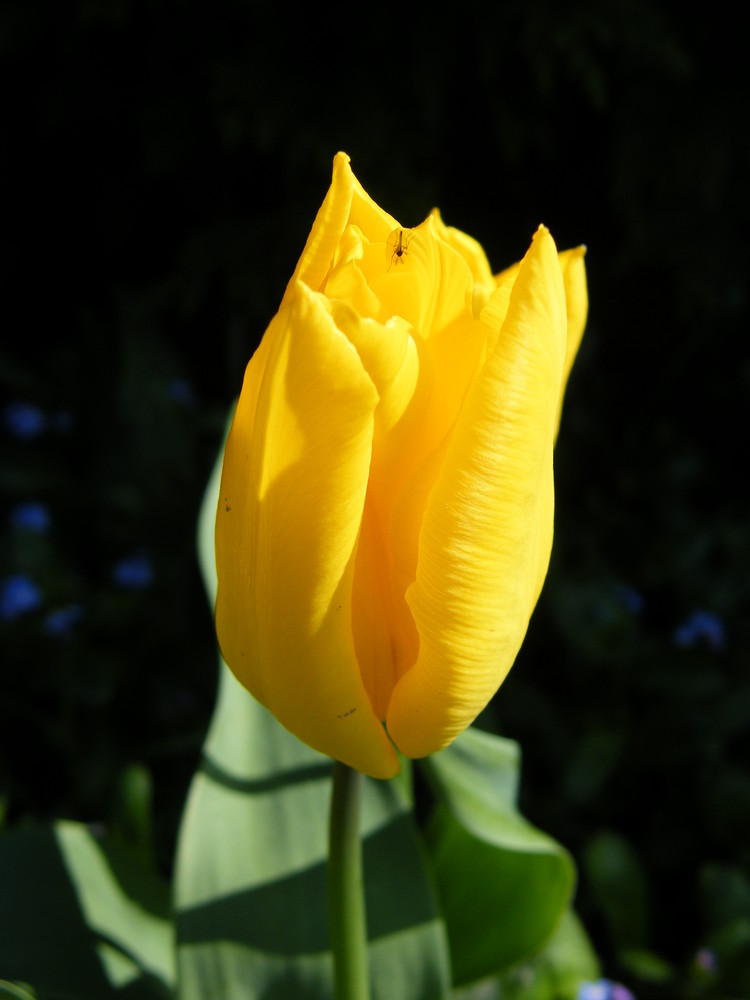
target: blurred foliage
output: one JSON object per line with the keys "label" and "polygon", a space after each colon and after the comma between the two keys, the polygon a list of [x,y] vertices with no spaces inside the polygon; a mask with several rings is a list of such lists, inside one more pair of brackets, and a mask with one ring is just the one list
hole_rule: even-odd
{"label": "blurred foliage", "polygon": [[194,556],[195,521],[202,492],[246,362],[274,311],[329,181],[332,155],[345,148],[365,189],[409,226],[438,204],[446,220],[480,238],[496,270],[520,256],[541,220],[562,246],[588,244],[591,320],[569,388],[557,456],[557,535],[550,576],[517,666],[480,723],[520,742],[524,749],[523,812],[572,851],[582,870],[577,906],[606,966],[642,996],[730,996],[750,993],[750,859],[749,492],[740,461],[750,377],[747,334],[748,68],[738,7],[693,8],[667,2],[509,0],[421,20],[406,8],[287,11],[269,3],[140,0],[6,1],[0,9],[0,72],[5,138],[0,154],[7,199],[0,239],[5,313],[0,351],[0,552],[2,671],[0,678],[0,817],[10,829],[36,817],[122,823],[123,803],[153,797],[153,814],[130,810],[130,834],[167,872],[173,856],[175,829],[215,698],[215,645]]}

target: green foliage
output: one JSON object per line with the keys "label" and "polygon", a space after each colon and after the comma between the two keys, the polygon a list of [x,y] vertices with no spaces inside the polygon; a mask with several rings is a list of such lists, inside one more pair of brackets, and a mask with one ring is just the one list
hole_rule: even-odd
{"label": "green foliage", "polygon": [[470,986],[457,989],[454,994],[455,1000],[576,1000],[582,982],[592,982],[598,980],[600,972],[599,964],[585,932],[573,912],[569,910],[564,915],[556,931],[543,948],[532,958],[515,966],[499,976],[482,980]]}
{"label": "green foliage", "polygon": [[[192,785],[180,838],[175,882],[180,998],[195,1000],[206,996],[243,997],[247,995],[313,997],[330,995],[331,981],[325,885],[328,810],[330,803],[330,761],[301,744],[246,693],[223,666],[219,701],[199,772]],[[446,996],[449,982],[447,950],[432,891],[424,871],[414,826],[396,783],[366,781],[363,808],[363,850],[373,995],[380,999]]]}
{"label": "green foliage", "polygon": [[28,984],[12,983],[4,980],[0,980],[0,997],[3,1000],[37,1000],[37,996]]}
{"label": "green foliage", "polygon": [[0,969],[17,984],[28,983],[39,1000],[68,996],[81,1000],[102,1000],[123,994],[138,1000],[159,1000],[172,995],[175,979],[173,933],[169,910],[169,890],[165,881],[141,863],[126,846],[98,839],[81,824],[62,822],[52,828],[30,827],[7,832],[0,836],[0,881],[4,887],[0,912]]}
{"label": "green foliage", "polygon": [[632,848],[625,839],[612,832],[602,832],[589,841],[582,860],[592,895],[605,918],[613,938],[619,949],[644,947],[647,938],[647,916],[648,908],[646,879],[641,865]]}
{"label": "green foliage", "polygon": [[470,728],[445,750],[425,762],[439,800],[427,832],[433,867],[450,941],[455,983],[466,983],[514,965],[538,951],[554,931],[571,898],[575,879],[573,862],[561,847],[527,823],[516,810],[519,758],[517,744]]}

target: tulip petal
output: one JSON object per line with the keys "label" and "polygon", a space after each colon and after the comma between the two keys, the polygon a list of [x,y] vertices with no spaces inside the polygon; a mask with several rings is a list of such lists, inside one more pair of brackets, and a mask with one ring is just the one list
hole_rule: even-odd
{"label": "tulip petal", "polygon": [[362,317],[377,317],[381,311],[381,306],[378,298],[370,288],[361,267],[361,261],[364,253],[369,247],[369,243],[357,226],[349,225],[342,235],[331,270],[325,284],[324,290],[327,297],[345,302]]}
{"label": "tulip petal", "polygon": [[435,222],[436,231],[440,238],[460,254],[468,265],[472,276],[474,288],[473,297],[475,314],[477,314],[494,287],[494,278],[484,250],[480,243],[472,237],[458,229],[445,225],[438,209],[433,209],[431,214]]}
{"label": "tulip petal", "polygon": [[505,322],[495,347],[471,387],[449,443],[438,479],[430,495],[421,531],[416,580],[406,595],[421,639],[418,661],[396,684],[387,715],[388,733],[402,752],[413,758],[441,749],[474,720],[505,678],[521,645],[549,557],[552,532],[552,450],[565,350],[567,326],[563,281],[554,242],[548,232],[540,227],[515,279]]}
{"label": "tulip petal", "polygon": [[568,378],[581,342],[588,315],[588,296],[584,258],[586,250],[585,245],[559,254],[566,297],[567,327],[567,336],[566,351],[557,423],[558,429],[563,398]]}
{"label": "tulip petal", "polygon": [[480,316],[482,323],[486,325],[489,331],[487,342],[487,355],[491,354],[494,350],[503,325],[507,316],[511,295],[520,266],[519,262],[497,276],[495,280],[496,286],[482,310]]}
{"label": "tulip petal", "polygon": [[348,225],[355,225],[372,241],[385,241],[389,232],[398,225],[395,219],[377,205],[370,197],[353,174],[348,154],[340,152],[334,157],[332,183],[318,212],[304,249],[288,287],[292,287],[297,279],[302,280],[313,290],[322,290],[331,265],[337,253],[340,238]]}
{"label": "tulip petal", "polygon": [[[472,298],[472,276],[468,264],[459,252],[437,236],[435,217],[429,216],[423,223],[411,230],[396,229],[388,235],[384,254],[377,252],[379,275],[370,270],[366,273],[371,287],[380,300],[386,316],[401,315],[424,340],[442,330],[464,315],[471,316]],[[399,234],[405,249],[402,257],[394,262],[392,247],[397,245]]]}
{"label": "tulip petal", "polygon": [[355,180],[351,170],[349,156],[340,152],[334,157],[332,183],[319,210],[293,275],[287,287],[287,294],[295,288],[297,280],[301,280],[313,290],[322,290],[337,249],[340,238],[346,227],[351,209]]}
{"label": "tulip petal", "polygon": [[394,572],[394,560],[387,528],[387,516],[395,469],[400,457],[393,449],[401,437],[392,431],[399,424],[412,399],[419,377],[419,358],[416,344],[404,320],[393,318],[384,325],[370,319],[361,320],[351,311],[338,304],[333,307],[338,325],[354,345],[379,394],[379,401],[375,413],[375,428],[368,486],[357,551],[353,595],[352,622],[356,651],[362,677],[376,716],[383,720],[395,681],[414,662],[418,645],[412,618],[404,599],[405,585],[399,583]]}
{"label": "tulip petal", "polygon": [[[581,342],[587,319],[588,309],[588,296],[584,258],[587,247],[582,246],[559,253],[558,257],[562,273],[566,302],[567,327],[566,350],[556,426],[558,430],[566,384]],[[482,310],[481,320],[497,332],[504,321],[511,291],[521,264],[515,264],[501,272],[494,280],[497,287]],[[488,339],[488,349],[495,345],[496,333]]]}
{"label": "tulip petal", "polygon": [[369,195],[360,184],[356,177],[353,177],[353,195],[350,219],[351,223],[359,227],[371,241],[385,241],[388,234],[399,225],[396,219],[380,207]]}
{"label": "tulip petal", "polygon": [[370,464],[374,418],[379,396],[354,347],[337,326],[326,300],[299,282],[289,292],[248,368],[225,453],[216,529],[218,585],[216,608],[217,633],[224,658],[241,683],[291,731],[316,749],[375,777],[391,777],[399,770],[398,757],[373,709],[362,681],[354,649],[351,620],[354,564]]}

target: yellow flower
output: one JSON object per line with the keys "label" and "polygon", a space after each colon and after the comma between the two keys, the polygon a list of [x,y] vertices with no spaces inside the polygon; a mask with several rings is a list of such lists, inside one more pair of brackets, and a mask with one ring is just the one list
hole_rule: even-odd
{"label": "yellow flower", "polygon": [[240,682],[290,730],[314,748],[375,777],[391,777],[400,769],[396,747],[408,757],[421,757],[446,746],[473,721],[502,683],[517,655],[546,574],[552,542],[554,498],[552,456],[564,386],[586,322],[587,296],[582,247],[559,255],[548,231],[541,226],[521,263],[494,277],[480,244],[432,215],[409,231],[372,201],[354,177],[345,153],[334,159],[333,180],[281,304],[248,366],[225,452],[216,527],[217,584],[216,625],[222,655]]}

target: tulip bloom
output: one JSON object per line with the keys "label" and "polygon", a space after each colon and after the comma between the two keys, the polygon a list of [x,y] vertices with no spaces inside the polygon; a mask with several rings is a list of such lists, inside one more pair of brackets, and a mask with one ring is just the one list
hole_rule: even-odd
{"label": "tulip bloom", "polygon": [[398,751],[417,758],[445,747],[474,720],[500,686],[515,659],[546,575],[552,542],[554,497],[552,457],[564,387],[588,312],[583,247],[559,255],[548,231],[540,226],[522,262],[495,277],[478,242],[443,223],[437,211],[409,231],[369,199],[342,153],[336,155],[330,187],[285,295],[248,367],[226,446],[216,526],[217,591],[216,628],[222,654],[239,681],[293,733],[316,749],[374,777],[392,777],[399,769]]}

